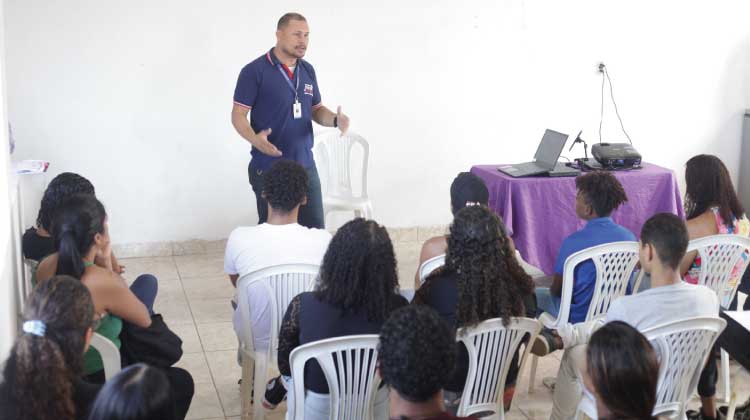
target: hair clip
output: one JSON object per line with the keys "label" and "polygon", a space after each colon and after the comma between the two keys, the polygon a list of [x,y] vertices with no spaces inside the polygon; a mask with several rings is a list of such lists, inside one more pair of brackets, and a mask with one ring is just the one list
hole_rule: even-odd
{"label": "hair clip", "polygon": [[23,322],[23,332],[28,333],[42,337],[45,335],[46,330],[46,326],[43,321],[37,320],[31,320]]}

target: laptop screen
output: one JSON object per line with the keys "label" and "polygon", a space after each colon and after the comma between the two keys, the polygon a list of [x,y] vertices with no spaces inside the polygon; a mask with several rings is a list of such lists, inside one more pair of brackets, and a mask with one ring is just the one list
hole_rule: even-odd
{"label": "laptop screen", "polygon": [[554,169],[555,166],[564,147],[568,137],[568,135],[547,129],[539,145],[535,155],[535,163],[550,170]]}

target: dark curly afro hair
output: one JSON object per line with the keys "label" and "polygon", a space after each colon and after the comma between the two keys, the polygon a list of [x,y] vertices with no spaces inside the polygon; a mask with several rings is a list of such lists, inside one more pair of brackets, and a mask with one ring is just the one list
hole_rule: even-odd
{"label": "dark curly afro hair", "polygon": [[451,378],[456,356],[455,333],[443,319],[431,308],[421,305],[409,305],[393,312],[381,329],[379,348],[379,365],[381,378],[403,398],[412,402],[424,402],[434,396]]}
{"label": "dark curly afro hair", "polygon": [[622,204],[627,201],[627,196],[620,182],[611,173],[602,171],[596,171],[577,177],[575,181],[578,192],[583,194],[586,202],[591,207],[598,217],[607,217]]}
{"label": "dark curly afro hair", "polygon": [[54,214],[57,209],[65,199],[77,194],[82,194],[95,195],[95,189],[91,182],[83,176],[73,173],[65,172],[59,174],[50,182],[45,191],[42,199],[36,222],[37,226],[49,232]]}
{"label": "dark curly afro hair", "polygon": [[263,183],[263,194],[265,199],[274,210],[286,213],[290,212],[304,201],[308,190],[308,178],[305,169],[299,164],[290,160],[279,160],[273,164],[269,170],[265,172]]}

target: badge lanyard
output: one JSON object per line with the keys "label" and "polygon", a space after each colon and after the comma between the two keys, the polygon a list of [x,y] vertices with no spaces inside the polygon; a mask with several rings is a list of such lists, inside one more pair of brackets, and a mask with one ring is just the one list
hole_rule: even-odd
{"label": "badge lanyard", "polygon": [[[286,71],[282,68],[281,64],[278,64],[277,67],[282,74],[290,89],[294,91],[295,100],[292,111],[293,111],[293,116],[296,120],[302,117],[302,109],[301,104],[298,98],[298,93],[300,73],[301,70],[297,69],[296,85],[296,89],[292,83]],[[297,64],[299,67],[300,63]]]}

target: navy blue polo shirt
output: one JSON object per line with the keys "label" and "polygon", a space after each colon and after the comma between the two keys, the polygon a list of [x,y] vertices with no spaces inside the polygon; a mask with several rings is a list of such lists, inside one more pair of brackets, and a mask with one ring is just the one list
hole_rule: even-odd
{"label": "navy blue polo shirt", "polygon": [[[554,271],[557,275],[563,275],[564,263],[569,256],[579,251],[595,246],[607,243],[623,241],[637,241],[635,235],[625,228],[615,223],[611,217],[603,217],[589,220],[583,228],[564,239],[559,252]],[[569,322],[576,323],[584,321],[593,297],[596,278],[596,269],[593,260],[586,260],[578,265],[574,270],[573,294],[569,317]]]}
{"label": "navy blue polo shirt", "polygon": [[[299,58],[290,84],[283,67],[272,50],[246,65],[240,72],[234,94],[234,103],[250,109],[250,125],[255,132],[270,128],[272,132],[267,139],[283,153],[281,158],[268,156],[253,147],[251,153],[253,167],[259,170],[266,170],[277,160],[282,158],[296,161],[306,168],[314,167],[312,151],[313,143],[312,112],[322,105],[315,72],[311,64]],[[294,90],[297,90],[297,97],[302,105],[302,118],[295,119],[293,113],[295,98]]]}

